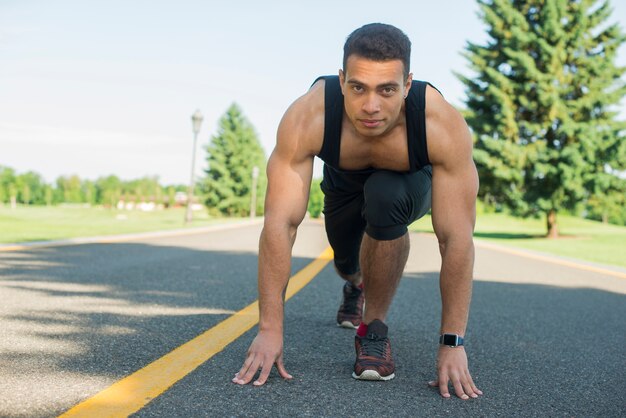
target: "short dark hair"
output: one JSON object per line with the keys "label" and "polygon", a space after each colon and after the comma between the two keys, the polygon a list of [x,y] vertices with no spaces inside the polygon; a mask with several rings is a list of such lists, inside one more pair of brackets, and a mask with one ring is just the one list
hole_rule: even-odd
{"label": "short dark hair", "polygon": [[411,42],[405,33],[392,25],[380,23],[371,23],[358,28],[349,35],[344,45],[343,66],[345,72],[348,57],[352,55],[356,55],[376,61],[382,61],[398,59],[402,61],[404,68],[404,77],[407,78],[409,73],[411,46]]}

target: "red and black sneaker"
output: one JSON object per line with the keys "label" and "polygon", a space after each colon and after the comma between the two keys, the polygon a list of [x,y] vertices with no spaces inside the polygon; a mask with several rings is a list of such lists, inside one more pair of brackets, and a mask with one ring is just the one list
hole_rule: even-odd
{"label": "red and black sneaker", "polygon": [[360,287],[354,286],[349,282],[345,282],[343,289],[343,299],[340,307],[337,313],[337,325],[343,327],[356,329],[361,323],[364,301],[364,292]]}
{"label": "red and black sneaker", "polygon": [[395,367],[391,352],[391,348],[389,340],[387,336],[388,327],[380,320],[374,320],[368,325],[366,337],[355,336],[356,359],[352,376],[353,378],[363,380],[379,380],[386,381],[395,378]]}

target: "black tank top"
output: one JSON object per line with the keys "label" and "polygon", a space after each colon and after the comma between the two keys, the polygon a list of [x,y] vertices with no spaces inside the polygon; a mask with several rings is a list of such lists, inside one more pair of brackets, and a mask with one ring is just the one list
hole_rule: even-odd
{"label": "black tank top", "polygon": [[[405,106],[409,163],[409,172],[415,172],[430,164],[428,157],[426,137],[425,114],[425,95],[427,82],[414,80],[405,102]],[[339,169],[341,134],[344,106],[344,100],[338,76],[322,76],[317,78],[313,84],[321,79],[325,79],[325,120],[323,144],[318,156],[327,165],[339,171],[352,171]]]}

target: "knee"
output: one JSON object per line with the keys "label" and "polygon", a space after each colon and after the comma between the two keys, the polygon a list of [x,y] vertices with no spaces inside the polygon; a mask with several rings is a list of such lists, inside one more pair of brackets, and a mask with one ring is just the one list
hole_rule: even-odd
{"label": "knee", "polygon": [[388,240],[397,238],[406,232],[406,228],[408,216],[411,211],[411,204],[410,200],[407,196],[406,184],[402,181],[401,175],[395,173],[382,171],[372,174],[364,186],[364,195],[365,199],[363,211],[363,216],[367,223],[367,232],[372,238]]}

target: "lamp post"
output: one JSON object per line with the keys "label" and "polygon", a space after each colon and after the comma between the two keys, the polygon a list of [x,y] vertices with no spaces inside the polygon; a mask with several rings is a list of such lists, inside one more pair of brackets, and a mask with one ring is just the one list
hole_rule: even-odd
{"label": "lamp post", "polygon": [[256,202],[257,186],[257,182],[259,174],[259,167],[255,166],[254,166],[252,170],[252,181],[251,198],[250,217],[255,219],[256,215]]}
{"label": "lamp post", "polygon": [[203,117],[199,110],[196,110],[192,116],[192,127],[194,136],[193,143],[192,158],[191,173],[191,177],[187,197],[187,205],[185,219],[185,223],[190,223],[193,217],[192,214],[192,206],[194,187],[195,157],[197,137],[203,120]]}

